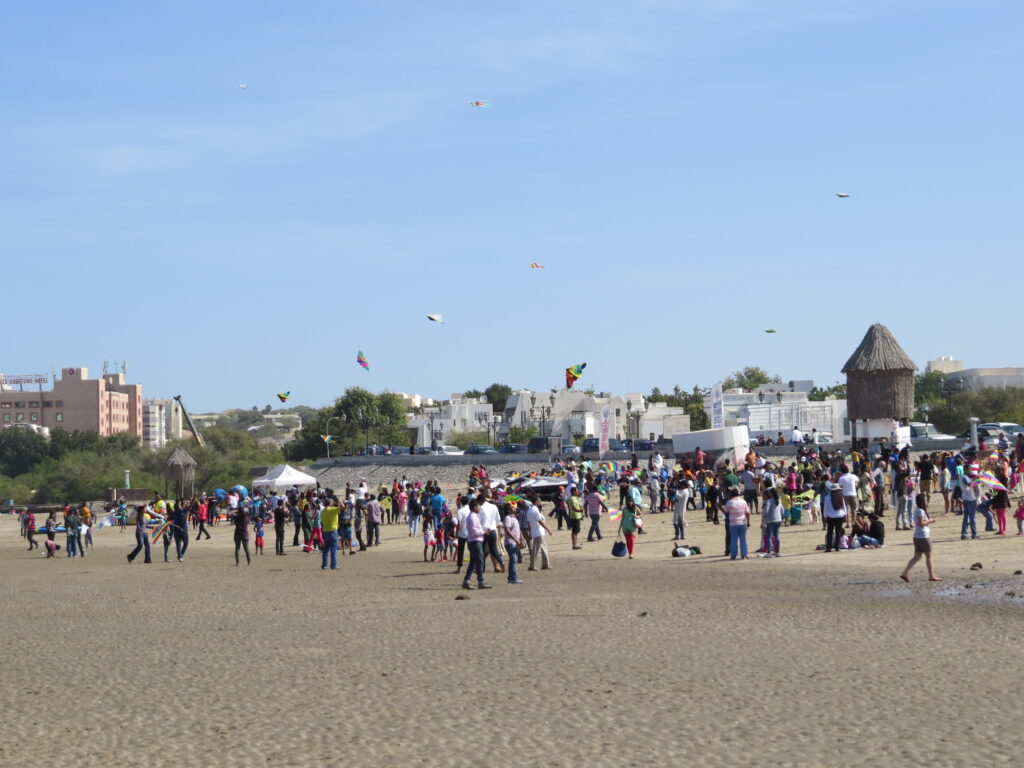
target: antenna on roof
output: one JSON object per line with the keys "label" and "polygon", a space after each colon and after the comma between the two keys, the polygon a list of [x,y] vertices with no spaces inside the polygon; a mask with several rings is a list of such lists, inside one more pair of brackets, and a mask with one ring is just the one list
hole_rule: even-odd
{"label": "antenna on roof", "polygon": [[108,369],[109,365],[107,360],[104,360],[103,365],[103,374],[104,376],[108,374]]}
{"label": "antenna on roof", "polygon": [[126,361],[123,360],[121,363],[121,372],[126,375],[127,369],[127,365]]}

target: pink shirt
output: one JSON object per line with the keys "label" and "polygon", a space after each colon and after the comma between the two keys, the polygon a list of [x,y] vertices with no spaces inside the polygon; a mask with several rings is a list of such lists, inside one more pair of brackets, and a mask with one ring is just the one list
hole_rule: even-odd
{"label": "pink shirt", "polygon": [[725,504],[725,511],[728,516],[729,525],[746,525],[749,512],[749,508],[746,502],[741,497],[737,497],[732,499]]}
{"label": "pink shirt", "polygon": [[471,511],[466,520],[467,541],[473,541],[482,542],[484,538],[484,528],[482,524],[478,513]]}

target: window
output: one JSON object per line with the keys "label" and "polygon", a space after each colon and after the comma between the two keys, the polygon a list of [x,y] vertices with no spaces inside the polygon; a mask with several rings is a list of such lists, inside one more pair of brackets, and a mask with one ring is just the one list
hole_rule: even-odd
{"label": "window", "polygon": [[63,421],[63,414],[59,412],[55,414],[55,421],[59,423]]}
{"label": "window", "polygon": [[49,408],[53,406],[53,402],[51,401],[43,401],[43,407],[45,408]]}
{"label": "window", "polygon": [[24,422],[24,415],[23,413],[20,413],[16,414],[16,422]]}
{"label": "window", "polygon": [[8,425],[11,421],[11,415],[9,414],[3,414],[3,423],[8,423]]}
{"label": "window", "polygon": [[54,403],[55,407],[62,408],[63,406],[63,401],[61,400],[56,400]]}
{"label": "window", "polygon": [[14,403],[14,407],[17,408],[24,408],[27,406],[26,405],[25,401],[15,401]]}
{"label": "window", "polygon": [[30,414],[30,421],[34,423],[38,422],[38,413],[34,412]]}
{"label": "window", "polygon": [[28,406],[30,408],[38,408],[41,406],[40,405],[39,401],[29,401]]}
{"label": "window", "polygon": [[4,402],[0,403],[0,408],[5,409],[11,409],[12,407],[12,403],[10,402]]}

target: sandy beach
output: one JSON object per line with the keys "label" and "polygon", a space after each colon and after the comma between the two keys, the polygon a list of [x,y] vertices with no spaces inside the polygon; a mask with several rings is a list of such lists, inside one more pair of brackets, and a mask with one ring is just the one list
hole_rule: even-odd
{"label": "sandy beach", "polygon": [[1024,540],[1013,535],[960,542],[958,516],[942,517],[932,531],[941,584],[928,584],[922,563],[909,586],[896,578],[911,553],[910,534],[889,529],[890,544],[883,550],[816,553],[820,527],[783,528],[780,559],[729,562],[721,557],[724,530],[690,511],[690,539],[705,555],[671,559],[671,516],[650,515],[634,562],[610,557],[611,537],[573,553],[565,531],[551,539],[552,570],[522,573],[522,586],[489,574],[492,591],[462,592],[450,563],[422,563],[422,539],[407,537],[405,525],[383,526],[383,547],[343,559],[337,571],[320,571],[319,556],[290,548],[287,557],[257,556],[253,566],[234,567],[228,526],[213,529],[213,541],[192,542],[184,563],[126,564],[132,536],[109,529],[97,533],[96,550],[83,560],[53,562],[24,550],[13,516],[0,520],[0,564],[6,656],[2,674],[0,766],[125,766],[576,765],[984,766],[1017,763],[1024,741],[1019,721],[1024,619]]}

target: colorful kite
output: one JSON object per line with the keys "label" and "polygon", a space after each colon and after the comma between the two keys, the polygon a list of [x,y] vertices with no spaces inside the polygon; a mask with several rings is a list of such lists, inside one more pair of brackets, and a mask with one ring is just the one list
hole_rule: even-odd
{"label": "colorful kite", "polygon": [[987,486],[993,490],[1006,492],[1008,490],[1004,484],[992,473],[987,471],[981,473],[978,477],[978,482]]}
{"label": "colorful kite", "polygon": [[367,359],[360,350],[357,355],[357,363],[361,366],[367,371],[369,371],[369,365]]}
{"label": "colorful kite", "polygon": [[151,541],[154,542],[168,529],[171,524],[170,520],[168,519],[157,525],[154,529],[151,536]]}
{"label": "colorful kite", "polygon": [[568,389],[571,389],[576,381],[582,376],[583,372],[587,365],[587,363],[581,364],[570,367],[565,370],[566,376],[566,385]]}
{"label": "colorful kite", "polygon": [[618,520],[622,517],[622,510],[620,509],[609,510],[609,521],[614,522]]}
{"label": "colorful kite", "polygon": [[323,441],[324,442],[330,444],[333,440],[333,436],[328,434],[329,435],[325,435],[321,434],[320,436]]}
{"label": "colorful kite", "polygon": [[492,106],[490,102],[485,100],[475,100],[468,103],[473,107],[478,107],[491,108]]}
{"label": "colorful kite", "polygon": [[290,391],[285,392],[277,394],[278,399],[283,403],[287,401],[290,397]]}
{"label": "colorful kite", "polygon": [[444,324],[444,320],[442,315],[438,314],[428,314],[426,318],[432,321],[439,323]]}
{"label": "colorful kite", "polygon": [[546,267],[538,263],[534,262],[529,265],[533,269],[543,269]]}

